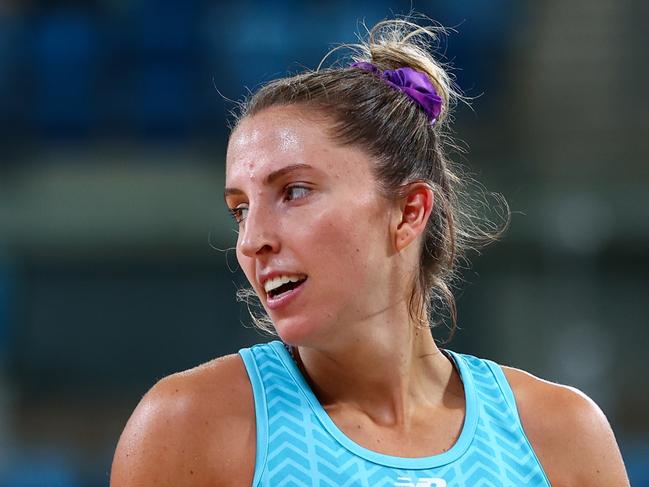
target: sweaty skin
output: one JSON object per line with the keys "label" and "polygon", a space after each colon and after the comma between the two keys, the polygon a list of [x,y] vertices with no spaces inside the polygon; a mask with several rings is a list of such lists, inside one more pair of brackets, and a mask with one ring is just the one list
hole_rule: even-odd
{"label": "sweaty skin", "polygon": [[[417,328],[408,314],[409,284],[416,274],[421,238],[435,201],[432,190],[424,184],[412,184],[404,198],[391,202],[378,194],[371,169],[373,161],[361,148],[337,145],[329,136],[325,117],[313,118],[296,106],[270,108],[242,121],[232,135],[227,153],[226,202],[240,221],[236,250],[240,266],[272,318],[281,340],[297,348],[297,361],[320,402],[337,426],[355,442],[380,453],[408,457],[428,456],[448,450],[458,438],[465,414],[464,393],[457,371],[437,347],[429,330]],[[111,487],[251,485],[255,460],[255,417],[251,386],[239,355],[230,355],[161,380],[146,394],[130,418],[117,447],[111,477]],[[575,389],[544,381],[522,371],[503,367],[514,393],[525,430],[553,486],[629,486],[615,437],[603,413],[594,402]],[[285,307],[270,311],[259,275],[277,269],[309,276],[299,296]]]}

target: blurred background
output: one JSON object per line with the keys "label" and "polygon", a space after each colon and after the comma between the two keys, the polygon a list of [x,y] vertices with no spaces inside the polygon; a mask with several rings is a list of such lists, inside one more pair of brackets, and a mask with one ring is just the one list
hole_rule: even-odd
{"label": "blurred background", "polygon": [[160,378],[268,338],[251,329],[246,307],[235,302],[236,287],[245,283],[233,252],[219,251],[235,245],[236,234],[222,199],[228,114],[235,101],[264,82],[316,64],[335,43],[353,41],[361,26],[414,9],[456,30],[439,50],[454,65],[458,84],[474,101],[472,110],[460,105],[456,115],[456,134],[471,148],[464,161],[487,187],[506,196],[514,215],[505,239],[476,258],[458,297],[460,331],[447,347],[492,359],[583,390],[600,404],[613,425],[634,486],[649,486],[649,190],[649,152],[647,34],[648,3],[642,0],[451,1],[260,1],[217,2],[204,0],[0,1],[0,486],[106,486],[117,437],[142,395]]}

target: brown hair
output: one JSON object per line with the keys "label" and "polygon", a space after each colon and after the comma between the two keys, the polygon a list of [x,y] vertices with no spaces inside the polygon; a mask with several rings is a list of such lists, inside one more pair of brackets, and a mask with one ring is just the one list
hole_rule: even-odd
{"label": "brown hair", "polygon": [[[373,169],[379,191],[388,198],[399,198],[410,182],[425,181],[434,190],[434,206],[422,240],[418,276],[412,286],[409,308],[411,318],[421,326],[436,326],[443,322],[444,313],[448,312],[452,324],[447,342],[451,339],[457,326],[457,313],[452,288],[458,277],[457,269],[460,259],[468,263],[465,257],[467,249],[477,249],[497,239],[508,226],[510,214],[506,203],[501,195],[493,195],[497,201],[502,222],[500,226],[479,215],[479,210],[487,205],[483,188],[451,161],[448,155],[451,151],[463,152],[452,140],[450,129],[451,110],[459,100],[466,101],[454,85],[448,72],[429,52],[431,47],[445,31],[442,27],[421,26],[407,19],[381,21],[369,31],[366,40],[354,45],[343,45],[352,51],[352,60],[370,62],[380,70],[410,67],[427,74],[443,101],[441,114],[432,126],[422,108],[402,93],[393,89],[377,76],[365,70],[336,65],[269,82],[241,104],[236,123],[269,107],[288,105],[305,105],[331,120],[330,133],[332,139],[341,144],[361,147],[373,157],[376,163]],[[266,314],[256,315],[250,311],[254,324],[263,330],[274,333],[272,321]],[[238,300],[261,307],[252,289],[238,289]],[[468,191],[469,186],[480,191],[478,197]]]}

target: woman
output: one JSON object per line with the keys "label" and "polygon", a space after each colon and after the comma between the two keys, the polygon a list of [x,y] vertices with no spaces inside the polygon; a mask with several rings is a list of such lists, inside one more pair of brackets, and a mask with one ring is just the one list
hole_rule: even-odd
{"label": "woman", "polygon": [[424,40],[437,32],[401,20],[377,24],[350,64],[270,82],[246,102],[228,145],[225,200],[239,224],[237,259],[269,316],[256,322],[273,328],[281,340],[255,346],[161,380],[143,397],[120,438],[112,469],[111,486],[388,486],[628,486],[621,456],[612,431],[600,408],[580,392],[489,361],[439,348],[428,327],[444,303],[454,323],[455,315],[450,283],[463,250],[494,240],[499,232],[487,232],[461,198],[464,180],[446,157],[448,112],[457,96],[444,69],[428,54]]}

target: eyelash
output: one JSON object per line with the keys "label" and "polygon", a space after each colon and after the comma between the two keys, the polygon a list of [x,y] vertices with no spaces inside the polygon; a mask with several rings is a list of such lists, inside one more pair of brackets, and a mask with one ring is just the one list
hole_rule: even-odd
{"label": "eyelash", "polygon": [[[241,214],[242,211],[248,209],[245,207],[237,207],[235,208],[229,208],[228,211],[231,215],[235,222],[240,224],[245,218]],[[306,190],[306,194],[300,197],[294,198],[288,201],[291,201],[301,199],[306,197],[311,190],[312,189],[302,185],[288,185],[284,190],[285,194],[292,190],[299,189]]]}
{"label": "eyelash", "polygon": [[228,211],[236,223],[240,223],[243,219],[240,214],[240,212],[245,208],[229,208]]}
{"label": "eyelash", "polygon": [[304,198],[311,190],[312,189],[305,186],[299,185],[290,185],[285,188],[285,193],[291,190],[297,189],[301,189],[306,190],[306,194],[303,196],[295,198],[293,198],[293,200],[300,199]]}

